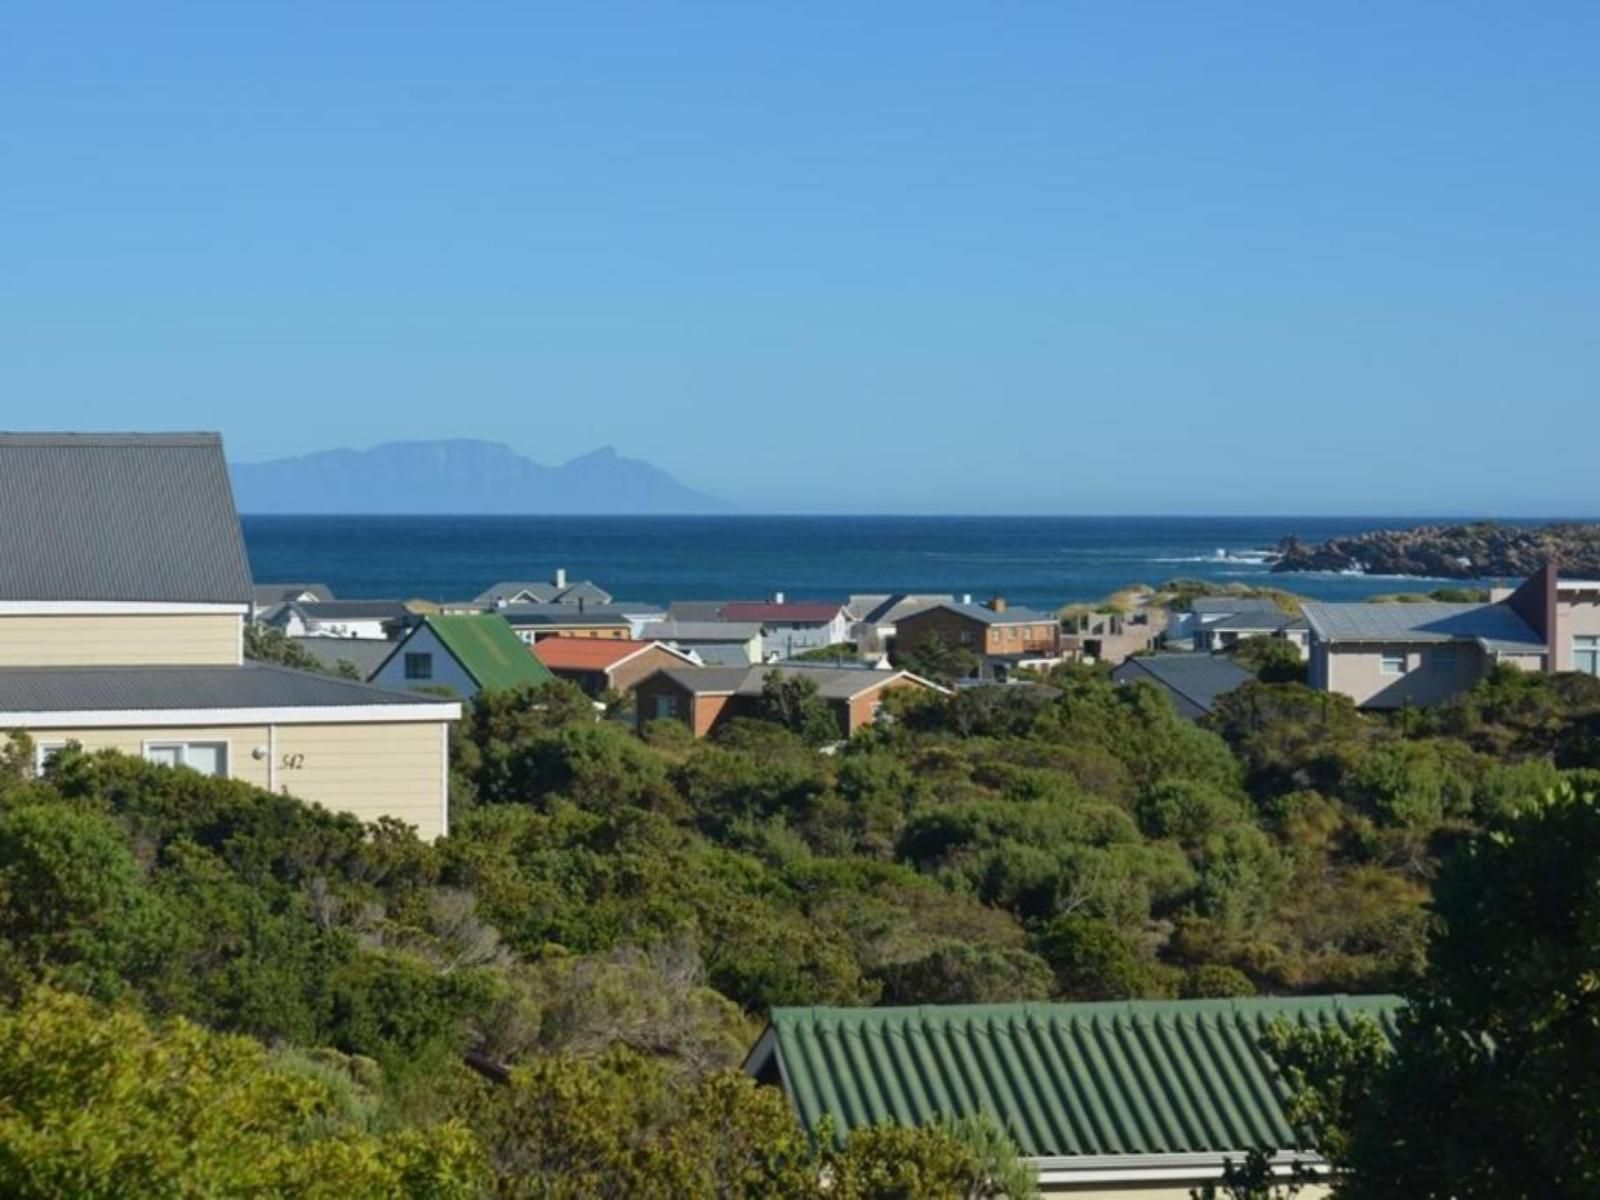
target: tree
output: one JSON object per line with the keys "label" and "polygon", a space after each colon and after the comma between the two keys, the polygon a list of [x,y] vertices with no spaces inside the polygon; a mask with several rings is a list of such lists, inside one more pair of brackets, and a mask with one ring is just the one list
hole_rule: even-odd
{"label": "tree", "polygon": [[1257,635],[1235,643],[1228,651],[1229,656],[1239,665],[1252,672],[1263,683],[1305,683],[1307,676],[1307,665],[1298,647],[1286,638],[1267,635]]}
{"label": "tree", "polygon": [[1368,1102],[1357,1106],[1346,1163],[1352,1172],[1342,1194],[1352,1197],[1520,1198],[1600,1195],[1600,797],[1567,786],[1478,836],[1447,862],[1435,887],[1435,906],[1442,923],[1430,946],[1427,972],[1409,998],[1391,1064],[1381,1072]]}
{"label": "tree", "polygon": [[774,668],[764,676],[759,708],[762,719],[775,723],[799,736],[809,745],[819,746],[838,741],[844,732],[832,708],[819,694],[816,682],[801,674],[786,675]]}
{"label": "tree", "polygon": [[335,674],[345,678],[360,680],[362,675],[353,662],[340,659],[331,673],[323,661],[310,653],[277,628],[250,622],[245,625],[244,640],[245,657],[250,660],[264,662],[320,674]]}
{"label": "tree", "polygon": [[0,1014],[0,1192],[20,1200],[64,1196],[96,1200],[141,1196],[276,1195],[336,1198],[410,1196],[446,1200],[478,1196],[485,1181],[476,1144],[467,1128],[453,1121],[428,1130],[372,1135],[327,1079],[273,1061],[262,1046],[245,1038],[212,1034],[181,1020],[156,1028],[128,1009],[100,1010],[84,999],[42,989],[31,994],[20,1008]]}
{"label": "tree", "polygon": [[931,681],[946,685],[975,676],[979,667],[979,659],[972,651],[949,641],[936,632],[922,639],[909,651],[902,655],[897,654],[895,665]]}

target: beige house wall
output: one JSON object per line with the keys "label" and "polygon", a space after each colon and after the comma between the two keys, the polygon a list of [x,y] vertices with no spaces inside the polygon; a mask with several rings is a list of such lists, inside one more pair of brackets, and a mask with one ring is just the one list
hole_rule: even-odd
{"label": "beige house wall", "polygon": [[[228,745],[227,762],[229,776],[262,788],[269,787],[269,766],[267,754],[271,739],[270,729],[266,725],[132,728],[44,729],[29,731],[37,746],[52,746],[67,742],[77,742],[87,751],[114,750],[133,757],[142,756],[146,742],[224,742]],[[253,755],[258,747],[262,753],[259,759]]]}
{"label": "beige house wall", "polygon": [[113,749],[134,756],[142,755],[147,742],[200,741],[228,743],[228,777],[319,804],[333,811],[348,812],[369,823],[387,815],[415,826],[421,838],[431,840],[446,832],[446,723],[437,721],[131,728],[43,729],[30,732],[36,743],[48,746],[75,740],[87,750]]}
{"label": "beige house wall", "polygon": [[0,615],[0,666],[232,665],[240,663],[242,651],[242,617],[234,613],[194,613],[190,614]]}
{"label": "beige house wall", "polygon": [[378,722],[322,725],[278,725],[275,731],[276,790],[372,821],[386,815],[416,827],[419,836],[428,841],[445,833],[446,724],[442,722]]}
{"label": "beige house wall", "polygon": [[[1485,674],[1490,662],[1480,647],[1470,643],[1453,643],[1456,659],[1453,671],[1437,668],[1437,645],[1334,645],[1325,647],[1327,659],[1326,689],[1351,697],[1358,706],[1381,708],[1437,704],[1471,687]],[[1381,657],[1390,649],[1407,655],[1407,672],[1403,675],[1386,675],[1381,672]]]}
{"label": "beige house wall", "polygon": [[1574,636],[1600,636],[1600,591],[1570,591],[1563,589],[1558,595],[1556,610],[1556,641],[1554,670],[1569,671],[1574,669],[1572,642]]}

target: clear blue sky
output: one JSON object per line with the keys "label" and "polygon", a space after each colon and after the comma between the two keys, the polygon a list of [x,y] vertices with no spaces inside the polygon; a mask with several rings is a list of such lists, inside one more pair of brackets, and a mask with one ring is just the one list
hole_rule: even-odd
{"label": "clear blue sky", "polygon": [[240,460],[403,438],[484,437],[552,463],[608,442],[752,510],[1593,514],[1600,511],[1600,3],[1255,3],[399,3],[364,4],[6,4],[0,39],[0,424],[13,427],[220,428]]}

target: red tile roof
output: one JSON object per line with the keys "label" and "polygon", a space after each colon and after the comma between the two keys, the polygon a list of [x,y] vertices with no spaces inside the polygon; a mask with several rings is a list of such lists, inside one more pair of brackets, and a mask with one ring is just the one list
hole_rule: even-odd
{"label": "red tile roof", "polygon": [[549,637],[536,642],[532,648],[533,654],[550,669],[603,671],[657,643],[622,639],[609,639],[570,637]]}
{"label": "red tile roof", "polygon": [[843,605],[835,603],[805,603],[732,602],[725,605],[721,611],[722,620],[730,622],[794,623],[828,623],[839,613]]}

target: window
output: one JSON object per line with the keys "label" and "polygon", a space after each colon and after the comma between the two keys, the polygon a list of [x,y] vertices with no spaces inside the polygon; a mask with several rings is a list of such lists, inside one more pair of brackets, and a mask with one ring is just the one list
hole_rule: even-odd
{"label": "window", "polygon": [[35,746],[35,771],[42,774],[49,761],[66,748],[67,742],[38,742]]}
{"label": "window", "polygon": [[1600,676],[1600,636],[1586,635],[1575,635],[1573,639],[1573,670],[1592,675]]}
{"label": "window", "polygon": [[205,775],[223,777],[227,775],[227,744],[222,742],[152,742],[145,745],[144,756],[147,760],[161,765],[186,767]]}
{"label": "window", "polygon": [[1402,650],[1386,650],[1381,652],[1380,661],[1380,674],[1388,676],[1400,676],[1407,673],[1408,663],[1407,651]]}
{"label": "window", "polygon": [[655,700],[655,717],[659,719],[677,718],[677,697],[672,694],[659,694]]}
{"label": "window", "polygon": [[407,680],[431,680],[433,676],[432,654],[424,652],[407,652],[404,657],[404,675]]}
{"label": "window", "polygon": [[1441,645],[1433,648],[1429,654],[1429,666],[1433,672],[1443,674],[1453,674],[1458,668],[1458,647],[1454,645]]}

